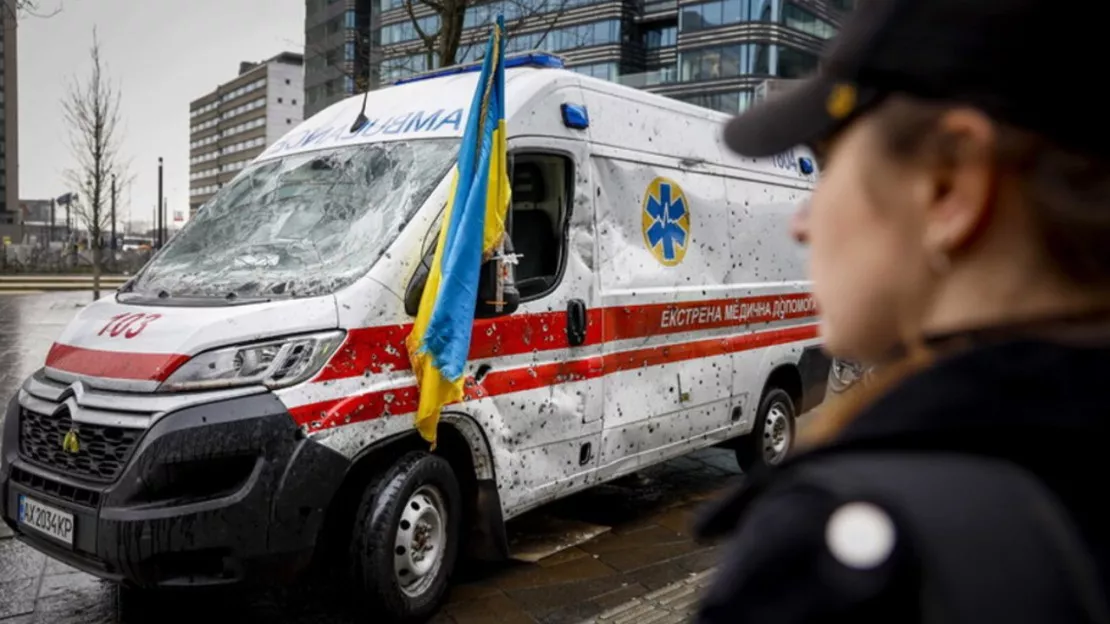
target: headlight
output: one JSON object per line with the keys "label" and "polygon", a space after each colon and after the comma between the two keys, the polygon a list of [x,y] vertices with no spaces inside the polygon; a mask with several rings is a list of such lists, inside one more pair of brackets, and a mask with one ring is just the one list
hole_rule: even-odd
{"label": "headlight", "polygon": [[322,368],[344,339],[344,332],[334,331],[325,333],[298,336],[260,343],[219,349],[198,354],[178,369],[159,387],[159,391],[178,391],[212,389],[257,384],[273,388],[286,387],[307,380]]}
{"label": "headlight", "polygon": [[830,370],[829,381],[829,390],[833,393],[842,393],[858,381],[863,375],[864,371],[863,367],[859,364],[838,359],[833,359]]}

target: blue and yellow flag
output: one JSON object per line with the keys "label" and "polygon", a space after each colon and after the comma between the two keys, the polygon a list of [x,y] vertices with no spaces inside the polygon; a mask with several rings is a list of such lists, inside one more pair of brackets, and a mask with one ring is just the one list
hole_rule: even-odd
{"label": "blue and yellow flag", "polygon": [[434,445],[440,413],[443,406],[463,399],[463,374],[469,351],[481,265],[500,245],[505,229],[505,221],[510,199],[505,121],[504,64],[504,20],[499,15],[488,45],[461,144],[446,211],[439,234],[437,247],[412,332],[406,342],[419,387],[420,399],[415,424],[422,437]]}

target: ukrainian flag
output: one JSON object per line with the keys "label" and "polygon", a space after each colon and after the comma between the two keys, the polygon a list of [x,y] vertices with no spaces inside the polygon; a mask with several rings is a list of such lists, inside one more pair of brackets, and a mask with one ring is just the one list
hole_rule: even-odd
{"label": "ukrainian flag", "polygon": [[461,145],[446,211],[439,234],[437,247],[412,332],[406,340],[411,362],[417,378],[420,396],[415,425],[424,439],[435,445],[438,420],[443,406],[463,398],[464,370],[470,345],[481,265],[500,245],[505,229],[505,221],[510,199],[505,121],[504,64],[504,20],[499,15],[488,45]]}

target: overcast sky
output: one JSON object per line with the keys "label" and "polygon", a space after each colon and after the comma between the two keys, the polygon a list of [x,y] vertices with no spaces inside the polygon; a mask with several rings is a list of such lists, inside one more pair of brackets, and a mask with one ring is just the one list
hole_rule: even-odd
{"label": "overcast sky", "polygon": [[122,152],[137,175],[129,196],[123,196],[120,211],[126,216],[128,203],[132,220],[150,222],[157,200],[157,157],[165,158],[165,190],[170,211],[188,211],[188,103],[236,76],[240,61],[260,61],[285,50],[303,52],[305,0],[39,0],[43,11],[49,12],[60,6],[61,11],[47,20],[24,16],[19,25],[18,41],[19,85],[19,170],[21,199],[46,199],[67,192],[63,173],[73,162],[61,121],[61,104],[70,78],[87,76],[93,26],[97,27],[102,57],[112,78],[122,87],[121,111],[125,129]]}

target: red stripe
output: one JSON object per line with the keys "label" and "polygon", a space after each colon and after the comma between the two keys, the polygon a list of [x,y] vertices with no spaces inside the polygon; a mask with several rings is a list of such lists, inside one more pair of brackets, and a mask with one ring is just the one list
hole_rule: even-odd
{"label": "red stripe", "polygon": [[[617,372],[733,353],[816,338],[818,334],[818,325],[809,325],[630,350],[617,353],[503,371],[491,371],[479,385],[468,379],[465,400],[516,393],[569,382],[592,379]],[[314,431],[388,416],[415,412],[418,404],[418,388],[414,385],[394,390],[371,393],[297,407],[290,410],[298,425],[311,424]]]}
{"label": "red stripe", "polygon": [[[804,319],[816,315],[812,298],[808,293],[661,304],[618,306],[589,310],[585,345],[683,332],[756,325],[775,321]],[[469,356],[471,360],[569,348],[566,333],[566,313],[561,311],[532,314],[518,314],[496,319],[481,319],[474,322]],[[410,364],[404,340],[412,330],[412,323],[349,330],[345,343],[314,381],[320,382],[410,368]]]}
{"label": "red stripe", "polygon": [[93,377],[146,381],[163,381],[190,358],[184,355],[170,354],[123,352],[99,350],[54,343],[46,357],[46,366],[65,372]]}
{"label": "red stripe", "polygon": [[[775,321],[804,319],[815,315],[813,300],[808,293],[661,304],[618,306],[590,310],[587,319],[587,335],[584,345],[683,332],[758,325]],[[475,360],[570,348],[566,334],[566,313],[561,311],[532,314],[518,314],[496,319],[475,320],[469,358]],[[343,345],[314,380],[318,382],[375,374],[391,370],[407,370],[410,365],[404,341],[412,328],[411,324],[350,329]],[[153,381],[163,381],[189,358],[183,355],[103,351],[55,343],[47,359],[47,366],[71,373],[95,377]]]}

